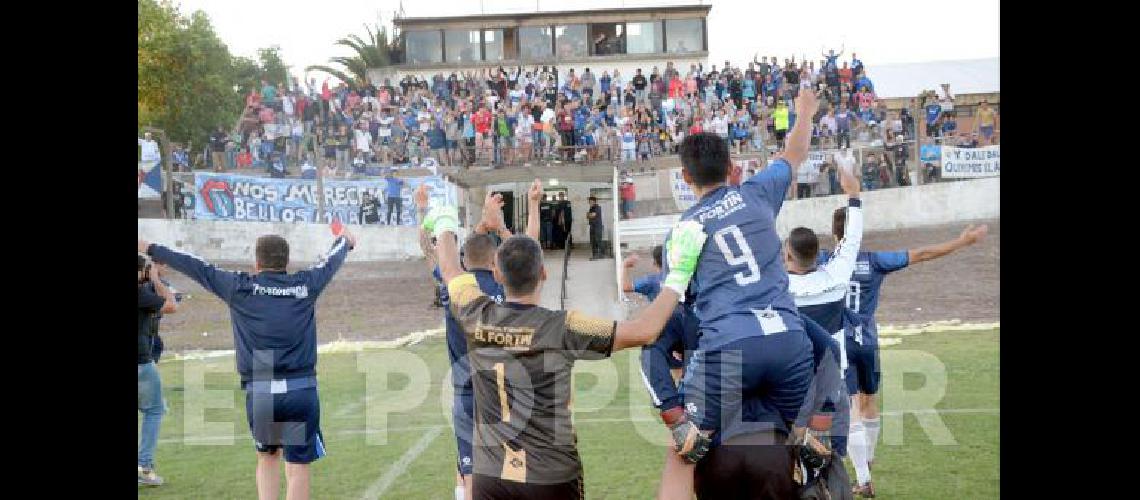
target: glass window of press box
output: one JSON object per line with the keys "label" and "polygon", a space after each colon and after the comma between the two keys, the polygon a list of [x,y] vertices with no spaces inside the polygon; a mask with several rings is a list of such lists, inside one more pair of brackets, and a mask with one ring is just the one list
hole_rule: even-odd
{"label": "glass window of press box", "polygon": [[555,37],[556,53],[559,58],[571,57],[584,57],[588,55],[587,46],[587,25],[583,24],[572,24],[574,25],[555,26]]}
{"label": "glass window of press box", "polygon": [[695,52],[704,50],[704,38],[703,23],[701,19],[678,19],[674,20],[664,20],[666,52],[673,53]]}
{"label": "glass window of press box", "polygon": [[663,51],[662,27],[660,21],[653,21],[649,22],[634,22],[626,23],[626,32],[625,43],[626,53],[633,54],[639,54],[658,53]]}
{"label": "glass window of press box", "polygon": [[522,59],[529,60],[550,58],[552,55],[552,43],[553,31],[551,27],[547,26],[526,26],[518,28],[518,36]]}
{"label": "glass window of press box", "polygon": [[[485,60],[490,61],[517,60],[519,52],[519,40],[517,28],[508,28],[504,29],[491,29],[483,30],[483,37]],[[547,52],[549,50],[549,37],[546,41]]]}
{"label": "glass window of press box", "polygon": [[591,42],[591,54],[596,55],[602,55],[625,54],[625,23],[595,23],[589,25],[589,34]]}
{"label": "glass window of press box", "polygon": [[439,30],[429,30],[425,31],[408,31],[405,40],[406,46],[405,55],[407,63],[417,64],[438,63],[443,61],[443,50],[441,36]]}
{"label": "glass window of press box", "polygon": [[482,60],[480,45],[480,30],[445,30],[444,35],[445,49],[447,62],[470,62]]}

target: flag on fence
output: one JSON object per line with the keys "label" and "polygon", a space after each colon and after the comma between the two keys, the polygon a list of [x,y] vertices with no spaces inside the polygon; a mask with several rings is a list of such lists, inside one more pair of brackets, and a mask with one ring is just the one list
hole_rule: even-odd
{"label": "flag on fence", "polygon": [[138,169],[142,178],[142,182],[138,187],[138,198],[160,198],[162,190],[162,183],[161,170],[159,162],[138,162]]}

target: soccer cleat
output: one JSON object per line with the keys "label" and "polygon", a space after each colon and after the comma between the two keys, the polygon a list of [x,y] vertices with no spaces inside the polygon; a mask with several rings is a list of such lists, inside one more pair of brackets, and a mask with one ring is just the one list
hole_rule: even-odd
{"label": "soccer cleat", "polygon": [[146,468],[139,466],[138,469],[138,484],[148,486],[158,486],[164,484],[164,479],[156,474],[153,468]]}
{"label": "soccer cleat", "polygon": [[875,494],[872,481],[868,481],[868,482],[861,485],[855,485],[852,490],[852,494],[865,498],[874,498]]}

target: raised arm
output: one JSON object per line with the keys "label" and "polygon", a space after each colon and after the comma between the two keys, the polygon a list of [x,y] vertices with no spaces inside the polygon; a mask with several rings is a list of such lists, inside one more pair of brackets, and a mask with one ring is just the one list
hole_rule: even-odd
{"label": "raised arm", "polygon": [[985,237],[988,231],[988,225],[982,225],[977,227],[970,225],[956,238],[952,240],[938,244],[911,249],[907,251],[909,264],[914,264],[939,258],[976,243]]}
{"label": "raised arm", "polygon": [[635,292],[630,274],[630,270],[635,266],[639,259],[636,254],[633,254],[624,259],[621,275],[622,292]]}
{"label": "raised arm", "polygon": [[854,270],[856,258],[860,249],[863,232],[863,215],[859,195],[859,183],[852,173],[840,167],[840,181],[845,193],[849,195],[849,200],[843,238],[838,244],[831,259],[820,267],[820,271],[830,281],[823,286],[829,287],[834,284],[848,282]]}
{"label": "raised arm", "polygon": [[329,283],[340,269],[340,266],[344,264],[344,259],[348,257],[348,252],[356,247],[356,237],[346,229],[334,241],[329,249],[316,264],[304,271],[309,274],[309,282],[315,293],[320,293]]}
{"label": "raised arm", "polygon": [[543,193],[541,180],[536,178],[534,182],[528,190],[528,212],[527,225],[525,234],[536,241],[540,241],[540,208],[541,198]]}
{"label": "raised arm", "polygon": [[800,92],[798,97],[795,101],[797,120],[788,135],[785,150],[783,157],[789,164],[792,170],[792,178],[795,178],[798,166],[807,158],[810,146],[812,119],[820,106],[815,89],[804,92]]}
{"label": "raised arm", "polygon": [[669,271],[662,284],[662,290],[656,299],[645,309],[631,320],[619,322],[616,327],[613,351],[643,345],[654,341],[659,335],[681,299],[695,270],[702,248],[707,237],[701,225],[695,221],[682,221],[675,225],[665,249],[669,266]]}
{"label": "raised arm", "polygon": [[[421,225],[419,228],[419,235],[418,240],[420,248],[425,258],[427,266],[429,270],[434,270],[437,265],[436,253],[431,242],[432,235]],[[413,197],[417,210],[418,220],[422,223],[425,219],[427,214],[429,202],[428,186],[426,183],[420,185],[414,193]]]}
{"label": "raised arm", "polygon": [[138,239],[138,251],[150,256],[157,262],[165,264],[189,277],[206,289],[228,303],[231,296],[236,287],[238,274],[233,272],[219,269],[214,266],[195,256],[170,249],[161,245]]}

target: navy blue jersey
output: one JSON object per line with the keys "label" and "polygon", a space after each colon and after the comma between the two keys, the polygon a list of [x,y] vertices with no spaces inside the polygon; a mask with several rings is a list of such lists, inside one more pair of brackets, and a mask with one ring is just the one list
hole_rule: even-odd
{"label": "navy blue jersey", "polygon": [[[873,334],[878,331],[874,318],[877,308],[881,286],[886,275],[909,266],[909,255],[908,251],[880,252],[861,251],[857,254],[855,269],[852,276],[846,298],[846,307],[858,315],[867,329]],[[821,250],[818,262],[822,264],[832,257],[831,252]]]}
{"label": "navy blue jersey", "polygon": [[791,180],[791,166],[782,158],[773,162],[763,172],[750,178],[738,187],[722,186],[706,194],[681,216],[681,220],[694,220],[702,224],[708,236],[688,289],[694,297],[693,310],[699,323],[701,350],[714,349],[739,339],[787,331],[802,331],[803,327],[794,302],[788,291],[788,277],[782,261],[780,239],[776,232],[775,219]]}
{"label": "navy blue jersey", "polygon": [[[443,283],[439,267],[436,266],[432,274],[439,284],[439,296],[445,310],[446,337],[448,348],[449,360],[452,367],[452,382],[455,387],[470,388],[470,378],[465,358],[468,352],[466,336],[451,312],[450,299],[447,288]],[[480,290],[491,299],[500,304],[504,301],[505,293],[502,285],[495,281],[491,270],[483,269],[474,269],[470,271],[475,277]]]}
{"label": "navy blue jersey", "polygon": [[663,279],[663,274],[659,273],[644,276],[638,279],[633,282],[633,288],[635,292],[644,295],[651,302],[655,300],[661,289],[661,283]]}
{"label": "navy blue jersey", "polygon": [[221,299],[229,306],[234,337],[237,367],[241,381],[299,378],[316,374],[317,350],[315,307],[318,297],[342,265],[350,248],[347,238],[338,237],[322,260],[308,269],[292,274],[281,271],[262,271],[256,274],[222,270],[193,255],[176,251],[153,243],[148,252],[154,259],[184,274]]}

